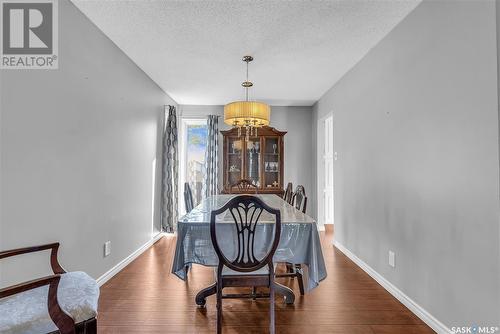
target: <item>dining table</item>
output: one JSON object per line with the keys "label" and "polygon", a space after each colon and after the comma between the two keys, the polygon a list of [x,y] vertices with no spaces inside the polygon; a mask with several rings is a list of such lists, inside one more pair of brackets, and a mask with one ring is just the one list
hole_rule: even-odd
{"label": "dining table", "polygon": [[[288,203],[276,194],[255,194],[268,205],[281,211],[281,232],[279,244],[273,257],[274,263],[282,262],[301,265],[305,282],[304,286],[306,293],[318,286],[321,281],[326,278],[327,274],[321,247],[318,229],[316,221],[312,218]],[[178,219],[176,247],[172,268],[172,272],[182,280],[187,280],[187,269],[193,264],[215,267],[218,265],[218,258],[212,244],[210,233],[210,220],[212,211],[220,208],[237,194],[222,194],[208,197],[204,199],[191,211]],[[292,289],[275,281],[275,292],[283,296],[286,304],[294,304],[295,297]],[[216,282],[198,292],[195,300],[197,305],[204,306],[207,297],[216,293]],[[265,242],[268,236],[262,234],[255,242]],[[232,216],[228,214],[221,219],[230,221]],[[231,241],[232,235],[227,234],[226,239]]]}

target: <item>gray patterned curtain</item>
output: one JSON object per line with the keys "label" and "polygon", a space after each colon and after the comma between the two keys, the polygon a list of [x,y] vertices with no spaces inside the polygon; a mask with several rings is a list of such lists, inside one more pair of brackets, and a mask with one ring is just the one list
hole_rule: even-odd
{"label": "gray patterned curtain", "polygon": [[207,143],[205,155],[204,178],[203,189],[203,193],[205,197],[207,197],[218,194],[218,117],[220,116],[214,115],[209,115],[207,119]]}
{"label": "gray patterned curtain", "polygon": [[161,222],[163,231],[168,232],[174,232],[177,226],[178,204],[178,140],[177,123],[176,110],[174,106],[166,106],[164,114],[165,125],[164,123],[163,142],[162,169],[162,199]]}

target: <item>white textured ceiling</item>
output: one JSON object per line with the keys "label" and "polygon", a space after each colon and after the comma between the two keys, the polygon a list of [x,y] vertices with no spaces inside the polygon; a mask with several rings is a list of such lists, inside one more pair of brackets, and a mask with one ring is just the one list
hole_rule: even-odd
{"label": "white textured ceiling", "polygon": [[255,85],[250,92],[251,98],[265,101],[273,105],[311,105],[316,101],[412,10],[419,4],[419,0],[266,1],[265,1],[120,1],[72,0],[87,16],[166,92],[179,104],[222,104],[245,97],[241,83],[245,77],[245,69],[241,57],[248,54],[256,59],[250,65],[250,79]]}

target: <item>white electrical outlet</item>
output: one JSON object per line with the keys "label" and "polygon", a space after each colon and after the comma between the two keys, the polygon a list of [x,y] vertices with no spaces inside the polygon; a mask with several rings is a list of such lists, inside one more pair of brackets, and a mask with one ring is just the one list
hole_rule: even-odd
{"label": "white electrical outlet", "polygon": [[104,243],[104,257],[106,257],[110,255],[111,251],[111,241],[108,241]]}
{"label": "white electrical outlet", "polygon": [[337,161],[338,159],[338,153],[336,152],[334,152],[334,160]]}
{"label": "white electrical outlet", "polygon": [[388,260],[389,266],[393,267],[394,269],[395,267],[395,253],[393,251],[389,251],[389,256]]}

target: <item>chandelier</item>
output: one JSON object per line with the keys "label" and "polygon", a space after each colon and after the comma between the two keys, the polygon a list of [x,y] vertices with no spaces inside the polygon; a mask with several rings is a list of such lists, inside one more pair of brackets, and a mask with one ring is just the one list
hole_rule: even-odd
{"label": "chandelier", "polygon": [[245,130],[245,135],[247,142],[251,136],[257,136],[257,129],[260,127],[269,125],[270,113],[270,106],[264,103],[256,101],[248,101],[248,89],[253,86],[253,83],[248,80],[248,70],[249,62],[253,61],[253,56],[245,56],[241,59],[246,63],[246,80],[241,84],[245,89],[246,97],[245,101],[236,101],[229,103],[224,106],[224,122],[230,126],[238,128],[238,136],[242,137],[243,129]]}

